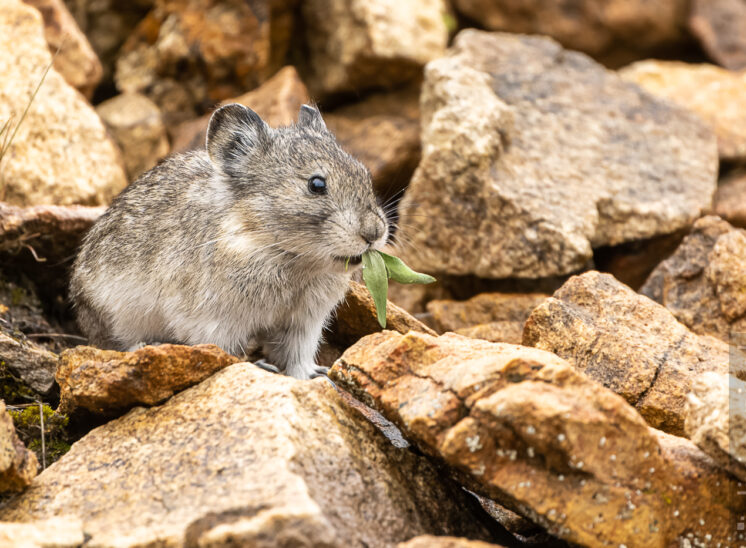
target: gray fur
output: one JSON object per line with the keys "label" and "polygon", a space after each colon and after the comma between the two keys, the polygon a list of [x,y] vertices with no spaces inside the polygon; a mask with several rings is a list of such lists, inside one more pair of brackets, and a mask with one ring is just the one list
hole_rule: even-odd
{"label": "gray fur", "polygon": [[[316,367],[314,358],[325,322],[344,295],[354,264],[345,269],[345,258],[385,244],[389,226],[374,197],[369,170],[341,149],[316,109],[304,105],[297,125],[272,129],[247,107],[231,104],[215,111],[210,122],[205,150],[172,156],[148,172],[122,192],[86,236],[74,266],[70,290],[80,325],[92,344],[105,348],[127,349],[152,342],[213,343],[236,355],[262,346],[268,359],[296,378],[310,378]],[[328,195],[315,195],[308,190],[308,179],[315,175],[326,177]]]}

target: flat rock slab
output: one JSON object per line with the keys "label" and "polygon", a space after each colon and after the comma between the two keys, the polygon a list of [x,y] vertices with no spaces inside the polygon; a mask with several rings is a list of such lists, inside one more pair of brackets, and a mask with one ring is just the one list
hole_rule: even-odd
{"label": "flat rock slab", "polygon": [[708,371],[727,373],[729,365],[729,350],[725,343],[715,338],[698,336],[676,320],[667,309],[644,296],[636,293],[607,274],[589,272],[571,278],[551,297],[533,311],[525,326],[523,344],[552,352],[569,361],[577,369],[620,395],[637,408],[650,425],[676,435],[683,435],[686,416],[686,398],[693,380],[698,374]]}
{"label": "flat rock slab", "polygon": [[56,374],[56,380],[60,387],[60,412],[70,414],[80,409],[108,416],[120,414],[136,405],[153,405],[161,403],[177,392],[199,383],[217,371],[241,360],[212,344],[190,346],[165,344],[157,346],[146,346],[133,352],[102,350],[93,347],[81,346],[62,352]]}
{"label": "flat rock slab", "polygon": [[243,363],[228,367],[197,386],[176,395],[160,408],[139,408],[96,429],[74,444],[71,451],[40,475],[29,490],[0,509],[0,520],[27,521],[62,515],[79,516],[90,546],[273,546],[388,547],[422,534],[465,536],[478,539],[489,538],[468,511],[467,494],[438,475],[429,462],[404,449],[396,449],[372,424],[342,402],[335,389],[325,380],[301,381],[261,371],[251,364]]}
{"label": "flat rock slab", "polygon": [[414,332],[405,335],[387,331],[363,338],[336,362],[329,376],[360,398],[364,399],[401,428],[405,437],[425,452],[446,462],[457,472],[467,488],[494,499],[569,542],[585,546],[646,546],[664,548],[688,539],[694,544],[729,545],[734,533],[732,514],[744,505],[741,497],[730,497],[736,482],[688,440],[664,434],[648,427],[640,415],[619,396],[573,369],[569,363],[553,354],[533,348],[474,340],[451,333],[437,337]]}
{"label": "flat rock slab", "polygon": [[445,57],[427,64],[421,100],[423,157],[400,206],[402,239],[411,242],[404,259],[416,270],[493,278],[538,278],[570,273],[584,267],[592,256],[592,248],[667,234],[690,225],[711,203],[716,184],[718,159],[715,136],[695,115],[655,98],[579,53],[565,50],[549,38],[465,30],[458,35]]}
{"label": "flat rock slab", "polygon": [[26,488],[37,474],[38,462],[34,453],[26,449],[16,433],[13,421],[6,409],[5,403],[0,399],[0,493],[13,492],[19,492]]}
{"label": "flat rock slab", "polygon": [[721,219],[709,215],[697,221],[689,234],[673,254],[657,266],[639,292],[666,307],[682,323],[698,334],[715,336],[729,343],[732,333],[746,332],[746,230],[736,229]]}

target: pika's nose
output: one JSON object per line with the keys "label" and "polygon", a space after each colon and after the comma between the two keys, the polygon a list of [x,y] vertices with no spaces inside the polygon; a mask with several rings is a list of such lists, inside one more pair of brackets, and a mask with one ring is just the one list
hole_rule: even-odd
{"label": "pika's nose", "polygon": [[386,228],[380,218],[376,215],[372,215],[361,224],[360,235],[369,245],[381,238]]}

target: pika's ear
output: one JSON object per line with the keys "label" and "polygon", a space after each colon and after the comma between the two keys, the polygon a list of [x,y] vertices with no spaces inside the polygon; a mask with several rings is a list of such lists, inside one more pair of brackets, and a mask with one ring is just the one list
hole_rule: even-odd
{"label": "pika's ear", "polygon": [[231,172],[230,168],[236,161],[251,155],[257,148],[261,148],[268,142],[270,129],[257,113],[241,104],[233,103],[217,109],[212,115],[208,125],[206,141],[206,148],[211,161],[229,174]]}
{"label": "pika's ear", "polygon": [[324,121],[318,109],[312,106],[305,104],[301,106],[298,118],[298,125],[308,127],[318,132],[326,132],[328,131]]}

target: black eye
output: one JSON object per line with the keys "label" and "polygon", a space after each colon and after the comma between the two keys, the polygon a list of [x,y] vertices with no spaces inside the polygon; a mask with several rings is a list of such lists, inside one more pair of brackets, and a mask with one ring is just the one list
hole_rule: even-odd
{"label": "black eye", "polygon": [[309,179],[308,184],[308,188],[311,193],[319,195],[323,195],[327,193],[327,187],[326,182],[324,178],[319,176],[314,176]]}

